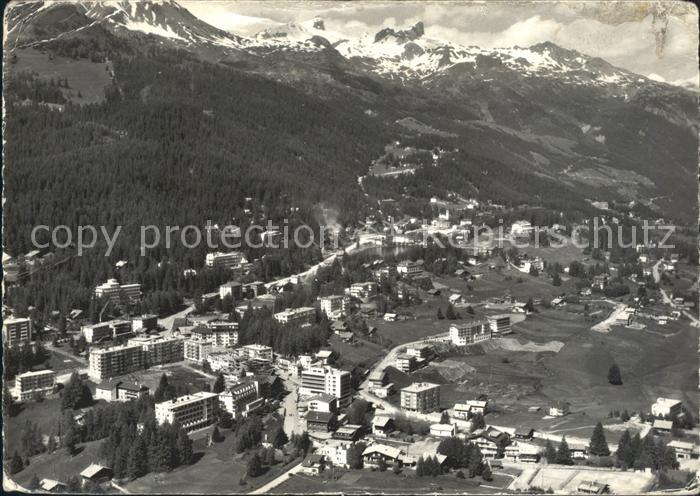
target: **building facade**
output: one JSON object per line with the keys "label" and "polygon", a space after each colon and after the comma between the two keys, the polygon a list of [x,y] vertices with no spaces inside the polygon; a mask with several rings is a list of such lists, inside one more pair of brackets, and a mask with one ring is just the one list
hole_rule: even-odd
{"label": "building facade", "polygon": [[197,339],[188,339],[183,342],[183,355],[185,360],[202,365],[207,358],[213,347],[212,343]]}
{"label": "building facade", "polygon": [[182,361],[184,358],[184,340],[179,337],[166,338],[157,336],[139,337],[133,338],[128,341],[128,345],[133,346],[141,346],[145,356],[146,365],[151,366]]}
{"label": "building facade", "polygon": [[450,339],[453,344],[459,346],[464,346],[492,339],[492,333],[488,321],[480,319],[477,319],[466,323],[458,324],[454,324],[450,326],[449,333]]}
{"label": "building facade", "polygon": [[331,296],[319,297],[321,311],[330,319],[338,319],[344,316],[347,316],[349,311],[350,301],[348,297],[343,295],[335,295]]}
{"label": "building facade", "polygon": [[105,348],[96,348],[90,350],[89,359],[88,376],[92,379],[97,381],[130,373],[135,371],[144,369],[145,363],[145,359],[143,350],[141,346],[124,345]]}
{"label": "building facade", "polygon": [[141,299],[141,285],[137,283],[121,284],[115,279],[110,279],[103,284],[97,286],[94,293],[96,298],[104,299],[116,303],[122,301],[122,298],[126,298],[129,302]]}
{"label": "building facade", "polygon": [[36,395],[44,395],[50,393],[54,389],[56,382],[56,373],[51,370],[42,370],[44,371],[28,372],[15,376],[15,384],[10,393],[12,397],[20,401],[32,400]]}
{"label": "building facade", "polygon": [[301,386],[298,393],[303,396],[311,396],[324,393],[336,397],[341,407],[349,404],[352,398],[351,376],[349,372],[341,370],[328,366],[322,367],[312,367],[302,371],[301,380]]}
{"label": "building facade", "polygon": [[32,324],[30,318],[10,318],[3,320],[3,333],[2,335],[3,343],[12,346],[31,343],[32,339]]}
{"label": "building facade", "polygon": [[410,411],[414,411],[422,413],[427,413],[439,410],[440,404],[440,385],[429,383],[414,383],[400,390],[401,394],[401,408]]}
{"label": "building facade", "polygon": [[513,333],[512,332],[511,316],[508,314],[503,314],[499,315],[488,316],[488,323],[493,337],[498,337]]}
{"label": "building facade", "polygon": [[217,394],[209,392],[199,392],[194,394],[178,397],[174,399],[155,404],[155,414],[157,422],[162,425],[167,422],[171,424],[177,422],[188,432],[207,427],[214,424],[218,416],[219,408],[219,402]]}
{"label": "building facade", "polygon": [[301,307],[293,309],[287,309],[282,312],[275,313],[273,318],[283,325],[293,325],[301,327],[313,324],[316,320],[316,310],[312,307]]}

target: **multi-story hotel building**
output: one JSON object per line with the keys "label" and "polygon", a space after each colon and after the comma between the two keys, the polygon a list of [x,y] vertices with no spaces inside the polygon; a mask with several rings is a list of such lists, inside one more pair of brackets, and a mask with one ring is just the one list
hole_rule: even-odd
{"label": "multi-story hotel building", "polygon": [[183,339],[179,337],[167,338],[156,336],[133,338],[128,341],[128,345],[133,346],[141,346],[145,356],[146,365],[151,366],[181,361],[184,359],[184,350]]}
{"label": "multi-story hotel building", "polygon": [[29,344],[32,340],[32,324],[30,318],[8,318],[3,320],[2,335],[3,343],[12,346],[19,344]]}
{"label": "multi-story hotel building", "polygon": [[149,314],[142,315],[131,317],[132,327],[133,330],[143,329],[148,331],[157,329],[158,321],[157,315]]}
{"label": "multi-story hotel building", "polygon": [[210,342],[198,339],[189,339],[184,341],[183,348],[184,359],[198,364],[202,365],[207,358],[214,345]]}
{"label": "multi-story hotel building", "polygon": [[409,386],[400,390],[401,394],[401,408],[410,411],[414,411],[422,413],[427,413],[439,410],[440,402],[440,385],[429,383],[414,383]]}
{"label": "multi-story hotel building", "polygon": [[243,287],[241,283],[236,281],[232,281],[222,284],[219,288],[219,296],[221,300],[229,296],[234,300],[238,300],[242,298],[242,289]]}
{"label": "multi-story hotel building", "polygon": [[498,315],[493,315],[488,317],[488,321],[491,332],[493,337],[498,337],[512,333],[511,315],[507,314],[502,314]]}
{"label": "multi-story hotel building", "polygon": [[216,252],[210,253],[206,255],[205,262],[206,266],[212,268],[217,267],[232,268],[247,263],[245,256],[240,252],[235,251],[226,253]]}
{"label": "multi-story hotel building", "polygon": [[119,376],[143,369],[145,365],[145,356],[141,345],[123,345],[104,348],[94,348],[90,350],[88,374],[90,378],[96,381]]}
{"label": "multi-story hotel building", "polygon": [[319,297],[321,311],[330,319],[338,319],[344,316],[348,315],[350,302],[349,297],[342,295],[332,295],[332,296]]}
{"label": "multi-story hotel building", "polygon": [[129,300],[139,300],[141,296],[141,285],[137,283],[125,284],[121,284],[115,279],[109,279],[106,283],[99,285],[95,288],[95,297],[108,300],[116,303],[121,301],[122,295]]}
{"label": "multi-story hotel building", "polygon": [[16,376],[14,388],[10,392],[11,396],[20,401],[30,400],[38,394],[46,394],[52,391],[56,383],[56,373],[51,370],[44,370],[33,372],[27,372]]}
{"label": "multi-story hotel building", "polygon": [[373,282],[364,282],[362,283],[356,283],[351,285],[349,292],[351,296],[362,300],[366,300],[370,299],[374,297],[378,294],[378,287],[377,283]]}
{"label": "multi-story hotel building", "polygon": [[157,422],[162,425],[167,422],[171,424],[177,422],[188,432],[207,427],[214,424],[217,418],[219,410],[219,403],[218,394],[207,392],[199,392],[194,394],[178,397],[155,405],[155,415]]}
{"label": "multi-story hotel building", "polygon": [[411,277],[420,276],[423,272],[422,266],[415,262],[409,260],[405,260],[400,262],[397,266],[397,273],[406,276]]}
{"label": "multi-story hotel building", "polygon": [[287,309],[282,312],[276,313],[274,314],[274,318],[280,323],[284,325],[293,325],[301,327],[313,324],[316,320],[316,310],[312,307],[301,307],[293,309]]}
{"label": "multi-story hotel building", "polygon": [[217,320],[209,322],[202,326],[197,326],[192,330],[191,339],[203,341],[211,343],[214,347],[232,347],[238,344],[238,323],[234,322]]}
{"label": "multi-story hotel building", "polygon": [[251,344],[240,347],[236,350],[239,358],[246,360],[258,360],[271,362],[273,359],[273,351],[271,347],[265,345],[255,344]]}
{"label": "multi-story hotel building", "polygon": [[346,406],[350,403],[352,396],[351,373],[328,366],[322,367],[313,367],[303,370],[301,376],[301,386],[298,393],[303,396],[311,396],[323,393],[331,395],[337,398],[340,406]]}
{"label": "multi-story hotel building", "polygon": [[255,381],[244,381],[229,387],[223,392],[219,394],[220,407],[230,413],[234,419],[247,415],[264,404],[264,398],[259,397],[259,388]]}
{"label": "multi-story hotel building", "polygon": [[484,319],[476,319],[469,322],[451,325],[449,332],[450,339],[452,343],[458,346],[464,346],[491,339],[492,335],[491,328],[488,321]]}
{"label": "multi-story hotel building", "polygon": [[96,324],[81,326],[81,332],[87,343],[93,344],[108,340],[115,340],[120,337],[130,335],[132,332],[132,322],[128,320],[118,320],[105,321]]}

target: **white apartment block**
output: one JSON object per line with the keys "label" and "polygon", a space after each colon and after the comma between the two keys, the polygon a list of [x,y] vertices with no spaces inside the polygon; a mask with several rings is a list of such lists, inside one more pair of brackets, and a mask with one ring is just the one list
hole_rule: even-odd
{"label": "white apartment block", "polygon": [[149,314],[142,315],[131,317],[132,329],[136,330],[140,329],[151,330],[155,330],[158,324],[158,320],[157,315]]}
{"label": "white apartment block", "polygon": [[492,315],[487,318],[490,329],[493,337],[498,337],[512,333],[512,329],[511,316],[508,314],[501,314],[497,315]]}
{"label": "white apartment block", "polygon": [[349,314],[350,302],[349,297],[342,295],[332,295],[332,296],[319,297],[321,311],[330,319],[338,319]]}
{"label": "white apartment block", "polygon": [[264,404],[264,398],[259,398],[259,389],[257,383],[253,381],[244,381],[229,387],[223,392],[219,394],[219,399],[220,407],[231,414],[234,419],[246,416],[257,409]]}
{"label": "white apartment block", "polygon": [[195,339],[189,339],[184,341],[183,346],[183,354],[185,360],[202,365],[208,357],[208,355],[212,350],[213,346],[211,342]]}
{"label": "white apartment block", "polygon": [[301,386],[299,389],[299,395],[306,396],[312,396],[324,393],[336,397],[341,407],[349,404],[352,398],[351,373],[328,366],[322,367],[313,367],[303,370],[301,376]]}
{"label": "white apartment block", "polygon": [[208,353],[207,360],[212,371],[215,372],[226,372],[233,371],[237,366],[238,362],[237,353],[233,350],[227,350],[223,351],[213,351]]}
{"label": "white apartment block", "polygon": [[410,411],[415,411],[421,413],[427,413],[439,410],[440,404],[440,386],[432,383],[414,383],[400,390],[401,394],[401,408]]}
{"label": "white apartment block", "polygon": [[651,409],[652,416],[665,418],[668,417],[673,418],[682,412],[682,402],[679,400],[668,398],[659,397],[656,402],[652,404]]}
{"label": "white apartment block", "polygon": [[267,361],[271,362],[273,359],[273,351],[271,347],[263,345],[257,344],[249,344],[241,347],[237,349],[238,355],[241,359],[252,360],[256,360]]}
{"label": "white apartment block", "polygon": [[203,341],[211,343],[214,347],[232,347],[238,344],[238,323],[226,321],[211,321],[202,326],[195,327],[192,331],[191,339]]}
{"label": "white apartment block", "polygon": [[492,335],[491,328],[487,320],[477,319],[466,323],[456,324],[451,325],[449,331],[450,340],[454,345],[463,346],[480,342],[491,339]]}
{"label": "white apartment block", "polygon": [[95,381],[100,381],[104,379],[115,377],[143,369],[145,365],[145,359],[143,350],[141,346],[124,345],[105,348],[94,348],[90,350],[89,359],[88,375]]}
{"label": "white apartment block", "polygon": [[243,286],[240,282],[232,281],[223,284],[219,286],[219,296],[221,300],[222,300],[228,296],[235,300],[241,299],[242,294],[242,290]]}
{"label": "white apartment block", "polygon": [[141,285],[136,283],[126,284],[121,284],[115,279],[109,279],[106,283],[96,286],[94,295],[98,298],[106,299],[108,300],[117,303],[121,301],[122,296],[129,300],[138,300],[141,296]]}
{"label": "white apartment block", "polygon": [[2,335],[3,343],[12,346],[19,344],[29,344],[32,340],[32,324],[30,318],[8,318],[3,320]]}
{"label": "white apartment block", "polygon": [[20,401],[32,400],[36,394],[40,394],[44,395],[52,391],[56,383],[56,373],[51,370],[42,370],[44,371],[28,372],[15,376],[15,384],[10,393],[12,397]]}
{"label": "white apartment block", "polygon": [[240,252],[233,251],[227,253],[217,252],[210,253],[206,255],[205,262],[206,266],[212,268],[217,267],[232,268],[247,263],[247,258]]}
{"label": "white apartment block", "polygon": [[116,339],[121,336],[127,335],[132,332],[132,322],[128,320],[124,320],[116,319],[95,324],[82,326],[81,329],[81,333],[85,338],[86,342],[91,344],[95,343],[99,343],[103,341]]}
{"label": "white apartment block", "polygon": [[282,312],[275,313],[273,318],[283,325],[293,325],[301,327],[307,326],[316,322],[316,310],[312,307],[300,307],[293,309],[287,309]]}
{"label": "white apartment block", "polygon": [[167,422],[171,424],[177,422],[188,432],[207,427],[211,425],[216,421],[219,410],[219,402],[217,394],[209,392],[199,392],[194,394],[178,397],[172,400],[155,404],[155,414],[157,422],[162,425]]}
{"label": "white apartment block", "polygon": [[378,287],[377,283],[373,282],[365,282],[361,283],[356,283],[351,285],[349,292],[351,296],[362,300],[366,300],[375,297],[378,293]]}
{"label": "white apartment block", "polygon": [[139,337],[133,338],[128,341],[128,345],[133,346],[141,346],[144,353],[147,366],[151,366],[182,361],[184,358],[184,350],[183,339],[179,337],[166,338],[157,336]]}
{"label": "white apartment block", "polygon": [[408,277],[421,275],[423,271],[422,266],[415,262],[409,260],[405,260],[400,262],[397,266],[397,273]]}

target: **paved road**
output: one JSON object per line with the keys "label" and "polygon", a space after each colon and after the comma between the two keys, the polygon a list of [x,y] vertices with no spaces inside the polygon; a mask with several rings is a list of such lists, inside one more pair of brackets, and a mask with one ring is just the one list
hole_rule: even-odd
{"label": "paved road", "polygon": [[301,471],[302,467],[301,460],[298,464],[293,467],[276,478],[257,489],[251,492],[250,494],[263,494],[272,491],[276,487],[284,482],[288,480],[291,474],[295,474]]}
{"label": "paved road", "polygon": [[[678,308],[666,291],[660,287],[660,281],[661,277],[660,274],[659,267],[662,261],[660,259],[652,268],[652,274],[655,282],[659,285],[659,289],[662,297],[663,303],[668,305],[675,309]],[[695,327],[700,327],[700,321],[691,313],[685,309],[681,309],[681,313],[687,317]]]}

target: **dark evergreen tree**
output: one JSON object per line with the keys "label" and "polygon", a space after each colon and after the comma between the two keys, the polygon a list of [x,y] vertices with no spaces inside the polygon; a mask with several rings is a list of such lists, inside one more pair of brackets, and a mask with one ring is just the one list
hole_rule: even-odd
{"label": "dark evergreen tree", "polygon": [[564,436],[558,447],[555,459],[555,464],[569,465],[573,465],[574,463],[570,451],[568,444]]}
{"label": "dark evergreen tree", "polygon": [[619,367],[614,362],[610,367],[608,373],[608,382],[613,385],[622,385],[621,373]]}
{"label": "dark evergreen tree", "polygon": [[604,430],[601,422],[598,422],[594,429],[590,440],[588,449],[591,454],[598,456],[608,456],[610,452],[605,436]]}

